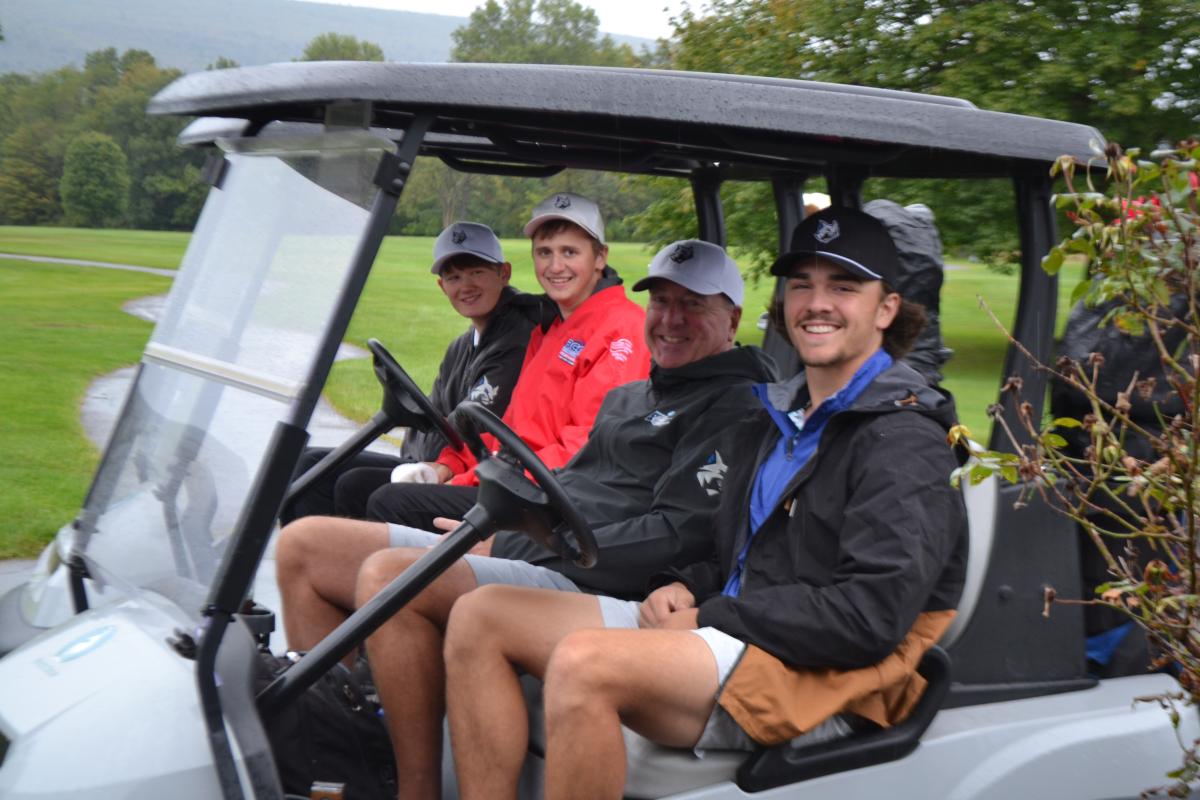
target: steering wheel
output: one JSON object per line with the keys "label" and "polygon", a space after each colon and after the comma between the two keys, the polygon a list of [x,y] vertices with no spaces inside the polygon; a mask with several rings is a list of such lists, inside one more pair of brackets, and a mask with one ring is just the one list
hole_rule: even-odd
{"label": "steering wheel", "polygon": [[[423,430],[436,430],[456,449],[464,446],[464,441],[458,432],[432,404],[429,399],[383,345],[376,338],[367,339],[367,344],[373,356],[373,368],[377,378],[384,389],[384,410],[397,424],[408,425]],[[395,406],[388,401],[395,400]]]}
{"label": "steering wheel", "polygon": [[[493,459],[484,453],[475,469],[480,481],[479,504],[486,508],[498,527],[522,530],[544,546],[583,568],[591,568],[596,562],[599,551],[591,528],[553,473],[519,436],[493,413],[477,402],[463,401],[449,416],[455,425],[477,427],[493,435],[501,445],[500,453]],[[567,529],[573,534],[574,544],[565,536]],[[533,476],[532,483],[525,475],[526,470]]]}

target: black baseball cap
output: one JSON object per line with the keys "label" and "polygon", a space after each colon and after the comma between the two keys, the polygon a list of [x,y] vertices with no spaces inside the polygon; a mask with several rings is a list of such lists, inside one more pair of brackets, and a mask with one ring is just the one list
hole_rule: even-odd
{"label": "black baseball cap", "polygon": [[899,257],[894,243],[884,226],[878,219],[860,210],[846,207],[828,207],[804,219],[795,229],[789,251],[781,255],[771,267],[771,274],[786,277],[797,262],[808,258],[817,257],[830,261],[867,280],[882,280],[894,288],[898,286],[900,271]]}

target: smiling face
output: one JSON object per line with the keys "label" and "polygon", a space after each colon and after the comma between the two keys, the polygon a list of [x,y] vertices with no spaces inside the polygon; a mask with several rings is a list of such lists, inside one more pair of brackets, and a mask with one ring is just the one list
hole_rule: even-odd
{"label": "smiling face", "polygon": [[532,252],[537,280],[549,298],[556,303],[563,317],[567,317],[592,294],[606,265],[607,247],[595,247],[595,241],[580,228],[572,224],[547,235],[542,235],[541,230],[534,232]]}
{"label": "smiling face", "polygon": [[456,311],[476,324],[486,323],[495,309],[502,291],[511,278],[511,266],[507,263],[496,265],[466,256],[454,259],[442,269],[438,279],[438,284]]}
{"label": "smiling face", "polygon": [[883,343],[883,333],[894,320],[900,305],[900,296],[895,293],[885,294],[880,280],[862,280],[839,266],[820,258],[796,264],[786,282],[783,307],[783,316],[789,337],[811,377],[816,374],[821,381],[836,388],[844,385]]}
{"label": "smiling face", "polygon": [[740,309],[723,295],[701,295],[667,279],[657,279],[650,285],[645,324],[645,338],[654,361],[659,367],[672,368],[683,366],[729,349],[732,345],[741,313]]}

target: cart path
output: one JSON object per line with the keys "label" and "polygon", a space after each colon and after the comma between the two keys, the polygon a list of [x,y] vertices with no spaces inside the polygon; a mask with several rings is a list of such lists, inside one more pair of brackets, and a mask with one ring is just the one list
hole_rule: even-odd
{"label": "cart path", "polygon": [[0,259],[17,260],[60,265],[78,266],[122,270],[152,274],[172,278],[177,274],[177,270],[155,268],[125,264],[87,260],[4,253],[0,253]]}

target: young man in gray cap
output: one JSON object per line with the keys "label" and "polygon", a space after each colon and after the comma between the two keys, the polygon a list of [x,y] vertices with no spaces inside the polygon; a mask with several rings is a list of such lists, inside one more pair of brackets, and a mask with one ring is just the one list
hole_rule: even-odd
{"label": "young man in gray cap", "polygon": [[621,723],[659,743],[676,747],[749,750],[806,735],[809,742],[846,734],[860,726],[886,726],[903,719],[921,693],[922,681],[914,672],[919,658],[948,625],[963,585],[967,524],[960,494],[948,482],[956,462],[944,436],[954,420],[953,403],[898,360],[920,330],[920,311],[908,306],[893,289],[899,259],[881,223],[856,209],[829,208],[807,219],[771,272],[787,279],[775,317],[807,368],[788,383],[754,386],[758,402],[725,439],[743,456],[730,466],[712,527],[716,541],[712,556],[655,576],[656,589],[642,603],[512,586],[485,586],[457,602],[446,635],[447,697],[460,789],[464,797],[514,795],[526,748],[527,710],[516,678],[518,669],[545,679],[547,798],[621,798],[627,769]]}
{"label": "young man in gray cap", "polygon": [[[434,243],[431,271],[455,311],[470,322],[470,328],[449,344],[429,395],[433,406],[445,416],[464,399],[477,400],[501,416],[507,407],[521,367],[530,334],[544,313],[537,296],[521,294],[510,286],[511,266],[505,258],[499,240],[488,226],[473,222],[455,222],[443,230]],[[281,512],[282,525],[308,515],[366,516],[366,501],[372,491],[392,480],[437,480],[430,465],[446,444],[440,434],[409,431],[399,458],[380,453],[365,452],[312,487]],[[295,475],[301,475],[330,451],[326,448],[308,448],[300,459]]]}
{"label": "young man in gray cap", "polygon": [[[643,335],[656,362],[648,380],[626,384],[609,391],[586,443],[558,476],[595,532],[600,552],[598,564],[590,570],[577,569],[517,532],[502,532],[484,544],[491,555],[471,555],[451,567],[367,641],[367,647],[395,750],[402,797],[437,797],[440,777],[441,721],[443,713],[441,631],[454,600],[479,585],[498,583],[606,592],[621,597],[640,596],[649,577],[664,568],[704,557],[711,545],[711,523],[726,470],[740,455],[713,446],[714,437],[742,418],[753,399],[748,387],[773,375],[773,367],[759,349],[733,346],[744,289],[735,263],[716,245],[692,240],[667,246],[653,260],[648,277],[634,288],[650,294]],[[358,572],[357,603],[365,602],[425,551],[419,548],[437,541],[435,534],[376,523],[332,519],[342,541],[374,542],[377,550]],[[317,640],[350,611],[329,603],[327,627],[316,635]],[[384,550],[390,542],[409,546]]]}

